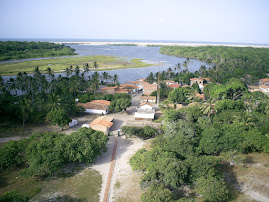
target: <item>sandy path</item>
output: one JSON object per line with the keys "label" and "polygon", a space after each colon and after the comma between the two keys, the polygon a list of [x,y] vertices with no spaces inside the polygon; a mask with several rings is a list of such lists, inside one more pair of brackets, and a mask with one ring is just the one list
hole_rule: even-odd
{"label": "sandy path", "polygon": [[143,147],[146,141],[144,141],[138,138],[130,138],[118,137],[118,148],[116,156],[116,163],[114,169],[114,174],[112,178],[110,190],[111,194],[110,193],[109,201],[126,201],[124,202],[132,201],[136,202],[141,200],[140,199],[142,192],[140,188],[140,183],[141,175],[133,171],[132,170],[129,164],[129,160],[137,151]]}

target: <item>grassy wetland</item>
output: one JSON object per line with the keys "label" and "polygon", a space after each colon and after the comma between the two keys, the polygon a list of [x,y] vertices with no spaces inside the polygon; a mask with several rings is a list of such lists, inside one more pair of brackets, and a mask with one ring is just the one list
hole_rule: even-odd
{"label": "grassy wetland", "polygon": [[55,72],[62,72],[71,65],[75,67],[77,65],[82,67],[85,63],[89,63],[91,69],[95,70],[93,66],[93,62],[98,62],[98,67],[95,71],[100,71],[116,69],[134,68],[150,66],[153,65],[144,62],[140,59],[133,59],[121,58],[113,56],[85,56],[81,57],[57,58],[28,61],[9,63],[0,63],[0,75],[15,75],[20,72],[32,73],[34,67],[39,67],[40,71],[45,73],[45,70],[49,67]]}

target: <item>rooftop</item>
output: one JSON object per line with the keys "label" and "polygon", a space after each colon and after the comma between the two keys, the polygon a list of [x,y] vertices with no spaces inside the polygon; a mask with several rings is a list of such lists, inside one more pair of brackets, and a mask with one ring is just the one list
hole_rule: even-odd
{"label": "rooftop", "polygon": [[152,106],[152,104],[148,102],[144,102],[139,105],[142,106],[147,105]]}
{"label": "rooftop", "polygon": [[260,79],[260,81],[265,82],[269,82],[269,78],[263,78],[265,79]]}
{"label": "rooftop", "polygon": [[93,122],[89,124],[90,126],[97,125],[101,125],[109,128],[113,126],[113,122],[111,121],[115,120],[111,117],[106,116],[102,116],[100,117],[99,117],[93,121]]}

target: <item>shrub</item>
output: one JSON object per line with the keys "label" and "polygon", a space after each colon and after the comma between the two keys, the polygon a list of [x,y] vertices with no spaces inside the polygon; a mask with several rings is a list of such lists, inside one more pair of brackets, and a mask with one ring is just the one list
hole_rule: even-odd
{"label": "shrub", "polygon": [[168,202],[172,201],[172,192],[166,188],[165,187],[163,184],[159,183],[153,183],[148,189],[141,197],[141,201],[144,202]]}
{"label": "shrub", "polygon": [[196,190],[202,197],[204,200],[209,201],[227,201],[228,197],[228,193],[224,180],[222,179],[217,178],[211,175],[207,175],[209,176],[204,176],[200,178],[197,179]]}
{"label": "shrub", "polygon": [[157,134],[158,136],[158,130],[157,130],[152,127],[148,126],[142,127],[144,128],[139,127],[123,126],[122,128],[122,132],[125,134],[127,134],[131,136],[135,135],[136,136],[144,140],[155,137]]}
{"label": "shrub", "polygon": [[0,149],[0,169],[9,169],[23,166],[25,163],[25,149],[28,143],[28,140],[26,139],[22,139],[24,140],[16,141],[11,141],[7,143],[1,148]]}
{"label": "shrub", "polygon": [[30,198],[27,196],[16,191],[11,191],[13,192],[7,192],[1,195],[0,196],[0,202],[25,202],[29,201]]}

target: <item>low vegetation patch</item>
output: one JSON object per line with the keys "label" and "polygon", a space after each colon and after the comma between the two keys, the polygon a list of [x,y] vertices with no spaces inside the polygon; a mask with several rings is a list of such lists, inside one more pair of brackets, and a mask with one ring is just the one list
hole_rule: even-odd
{"label": "low vegetation patch", "polygon": [[70,55],[77,55],[74,51],[76,50],[69,47],[69,46],[46,42],[39,42],[13,41],[0,41],[0,61],[16,59],[38,58],[47,57],[52,57]]}
{"label": "low vegetation patch", "polygon": [[149,126],[141,127],[124,126],[122,127],[122,131],[125,135],[126,134],[130,136],[136,136],[144,140],[155,137],[159,134],[159,132],[158,130],[154,128]]}
{"label": "low vegetation patch", "polygon": [[[80,57],[57,58],[49,59],[35,60],[29,61],[0,64],[0,74],[5,75],[14,75],[20,72],[24,72],[28,73],[32,72],[32,69],[37,66],[39,67],[40,71],[45,72],[49,66],[54,72],[63,72],[67,67],[72,66],[81,66],[81,70],[83,65],[87,63],[96,71],[100,71],[114,69],[122,69],[129,68],[144,67],[152,65],[141,61],[141,59],[132,59],[129,61],[125,59],[120,59],[114,56],[84,56]],[[94,67],[94,62],[98,62],[98,68]]]}

